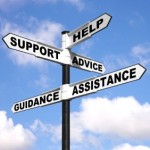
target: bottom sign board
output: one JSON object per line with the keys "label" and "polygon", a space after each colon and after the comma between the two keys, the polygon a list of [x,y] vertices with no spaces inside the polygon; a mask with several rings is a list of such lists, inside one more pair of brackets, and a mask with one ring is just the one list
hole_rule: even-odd
{"label": "bottom sign board", "polygon": [[63,100],[71,99],[89,94],[105,89],[123,84],[131,82],[137,80],[139,80],[145,72],[146,70],[144,67],[139,64],[138,64],[119,70],[102,76],[96,77],[91,78],[77,83],[71,84],[65,84],[61,86],[61,87],[51,91],[47,92],[35,97],[30,98],[20,102],[15,103],[12,108],[12,112],[18,112],[34,108],[39,107],[40,107],[60,102]]}

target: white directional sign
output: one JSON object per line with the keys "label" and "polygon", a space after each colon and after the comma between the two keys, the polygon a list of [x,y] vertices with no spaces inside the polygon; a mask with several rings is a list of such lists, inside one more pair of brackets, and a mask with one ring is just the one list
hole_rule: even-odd
{"label": "white directional sign", "polygon": [[[8,47],[9,48],[33,55],[39,58],[40,58],[56,62],[62,64],[68,64],[72,66],[77,68],[82,69],[89,71],[92,71],[98,73],[103,73],[105,72],[105,68],[103,64],[85,57],[72,52],[66,49],[65,51],[62,49],[57,48],[49,45],[44,44],[40,42],[38,42],[21,37],[17,35],[13,34],[10,33],[3,38],[4,41]],[[67,50],[67,54],[66,52]]]}
{"label": "white directional sign", "polygon": [[8,47],[9,48],[16,50],[33,55],[37,57],[53,61],[58,63],[65,64],[64,61],[64,57],[62,55],[62,50],[57,48],[52,47],[48,46],[50,47],[41,44],[35,41],[30,40],[23,37],[18,36],[18,35],[13,34],[9,33],[11,34],[6,35],[3,39],[6,44]]}
{"label": "white directional sign", "polygon": [[135,65],[124,69],[123,69],[98,77],[94,77],[90,79],[85,80],[77,83],[71,84],[65,84],[61,86],[62,87],[56,89],[28,99],[15,103],[11,109],[14,113],[26,110],[44,106],[60,102],[63,100],[70,99],[82,96],[89,94],[105,89],[123,84],[137,80],[139,80],[142,76],[146,70],[144,67],[138,64]]}
{"label": "white directional sign", "polygon": [[13,105],[11,109],[13,113],[14,113],[27,110],[30,109],[37,108],[35,107],[40,107],[56,103],[61,101],[60,96],[60,88],[53,90],[46,93],[44,93],[38,96],[34,97],[18,102]]}
{"label": "white directional sign", "polygon": [[71,63],[70,65],[75,67],[89,71],[95,72],[98,73],[104,73],[106,69],[105,68],[103,64],[99,62],[93,60],[89,58],[79,55],[75,53],[71,52]]}
{"label": "white directional sign", "polygon": [[115,72],[114,72],[98,77],[96,77],[83,81],[73,84],[67,85],[63,85],[68,92],[67,93],[66,99],[73,98],[74,98],[85,95],[105,89],[116,86],[130,82],[137,80],[139,80],[142,76],[146,70],[144,67],[138,64],[135,65]]}
{"label": "white directional sign", "polygon": [[94,34],[103,29],[107,27],[111,19],[111,16],[110,15],[105,13],[106,14],[104,14],[93,20],[92,21],[85,24],[77,29],[76,29],[73,31],[68,33],[67,41],[66,46],[67,44],[66,48],[70,48],[86,39],[91,37]]}

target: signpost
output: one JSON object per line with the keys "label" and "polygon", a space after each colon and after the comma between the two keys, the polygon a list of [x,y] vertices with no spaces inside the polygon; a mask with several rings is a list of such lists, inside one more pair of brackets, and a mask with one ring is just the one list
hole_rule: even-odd
{"label": "signpost", "polygon": [[26,53],[33,55],[37,57],[58,63],[62,65],[62,86],[59,88],[53,90],[31,98],[15,103],[12,107],[12,112],[18,112],[48,105],[53,104],[58,102],[62,102],[62,150],[70,150],[70,99],[71,99],[89,94],[105,89],[127,83],[140,79],[146,70],[144,67],[139,64],[134,65],[111,73],[85,80],[74,84],[70,84],[70,66],[98,73],[104,73],[106,69],[102,63],[95,61],[91,59],[72,52],[70,48],[83,41],[89,38],[94,34],[103,29],[107,27],[111,19],[110,15],[105,13],[92,21],[89,22],[77,29],[71,32],[66,31],[62,32],[62,49],[59,48],[28,39],[11,33],[5,36],[3,39],[5,43],[9,48]]}

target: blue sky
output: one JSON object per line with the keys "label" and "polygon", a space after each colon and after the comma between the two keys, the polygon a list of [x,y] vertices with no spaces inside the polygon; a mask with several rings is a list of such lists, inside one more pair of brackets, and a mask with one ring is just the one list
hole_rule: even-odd
{"label": "blue sky", "polygon": [[[144,66],[147,70],[143,77],[140,80],[108,89],[86,96],[71,100],[71,150],[80,150],[84,149],[89,150],[150,150],[150,96],[149,92],[150,74],[150,39],[149,32],[150,21],[149,12],[150,0],[125,0],[112,0],[102,1],[94,0],[91,1],[79,0],[0,0],[0,34],[1,38],[0,43],[0,69],[1,67],[0,79],[0,150],[42,150],[61,150],[61,103],[34,109],[14,114],[11,112],[11,108],[14,103],[50,90],[60,87],[62,78],[61,75],[61,65],[44,60],[39,59],[32,56],[8,49],[2,40],[2,37],[11,32],[24,37],[58,47],[61,47],[61,32],[65,30],[71,31],[85,23],[96,18],[106,12],[112,16],[112,20],[107,28],[94,35],[89,39],[72,48],[73,52],[86,56],[103,63],[107,73],[139,63]],[[80,70],[75,68],[71,68],[71,83],[80,81],[97,75],[99,74]]]}

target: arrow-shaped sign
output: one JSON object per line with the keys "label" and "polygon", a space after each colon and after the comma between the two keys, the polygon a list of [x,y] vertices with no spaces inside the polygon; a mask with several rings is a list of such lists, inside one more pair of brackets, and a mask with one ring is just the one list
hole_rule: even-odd
{"label": "arrow-shaped sign", "polygon": [[77,68],[82,69],[89,71],[92,71],[98,73],[103,73],[105,72],[105,68],[103,64],[99,62],[92,60],[91,59],[77,54],[72,52],[67,49],[65,49],[65,51],[62,49],[56,48],[56,47],[45,44],[31,40],[27,39],[28,38],[21,37],[17,35],[13,34],[10,33],[3,38],[4,41],[8,47],[9,48],[33,55],[39,58],[40,58],[56,62],[57,63],[64,64],[68,64],[72,66]]}
{"label": "arrow-shaped sign", "polygon": [[77,29],[76,29],[73,31],[68,33],[67,42],[66,44],[66,48],[70,48],[79,43],[87,39],[88,38],[89,38],[94,34],[103,29],[107,27],[112,17],[108,14],[104,13],[106,14],[104,14],[101,16],[100,16],[97,18],[83,25]]}
{"label": "arrow-shaped sign", "polygon": [[72,52],[70,52],[71,54],[71,60],[70,65],[74,67],[76,67],[80,69],[84,69],[85,70],[94,72],[102,74],[104,73],[106,69],[105,68],[103,64],[99,62],[93,60],[84,56],[82,56]]}
{"label": "arrow-shaped sign", "polygon": [[6,44],[8,48],[12,48],[10,49],[16,50],[33,55],[40,58],[45,59],[59,63],[64,64],[65,64],[64,59],[64,57],[62,53],[62,50],[60,49],[49,46],[46,46],[39,43],[35,41],[31,40],[28,39],[14,34],[9,33],[9,34],[6,35],[3,39],[3,40]]}
{"label": "arrow-shaped sign", "polygon": [[37,96],[21,101],[14,104],[11,109],[13,113],[14,113],[27,110],[30,109],[31,109],[44,106],[52,104],[59,102],[61,102],[60,93],[60,88],[56,89],[55,89],[46,93],[40,94],[42,95]]}
{"label": "arrow-shaped sign", "polygon": [[[78,97],[92,93],[105,89],[109,88],[123,84],[137,80],[139,80],[145,72],[146,70],[144,67],[139,64],[137,64],[130,67],[123,69],[101,76],[92,78],[87,80],[72,84],[68,85],[70,86],[66,88],[68,92],[67,93],[66,99],[74,98]],[[65,86],[67,85],[62,85]]]}
{"label": "arrow-shaped sign", "polygon": [[144,67],[139,64],[137,64],[130,67],[113,72],[102,76],[96,77],[82,81],[77,83],[71,84],[65,84],[61,86],[61,87],[34,97],[18,102],[13,105],[11,110],[15,113],[18,112],[26,110],[44,106],[52,104],[59,102],[63,101],[61,100],[71,99],[89,94],[105,89],[109,88],[123,84],[137,80],[138,80],[142,77],[146,70]]}

